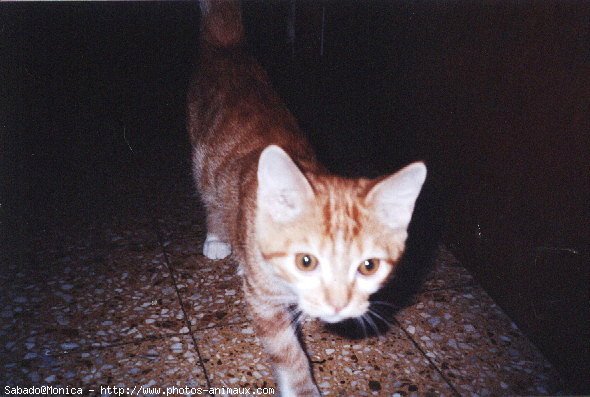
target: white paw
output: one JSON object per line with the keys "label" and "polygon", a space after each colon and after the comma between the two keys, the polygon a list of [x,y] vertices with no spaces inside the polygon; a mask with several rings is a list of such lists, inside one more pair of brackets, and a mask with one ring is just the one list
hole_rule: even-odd
{"label": "white paw", "polygon": [[244,276],[245,272],[244,273],[244,269],[241,263],[239,265],[238,263],[237,271],[237,275],[242,276]]}
{"label": "white paw", "polygon": [[207,258],[212,259],[221,259],[225,258],[231,254],[231,245],[218,239],[216,236],[208,234],[205,242],[203,248],[203,253]]}
{"label": "white paw", "polygon": [[305,386],[296,389],[292,386],[292,382],[295,381],[289,373],[284,370],[277,370],[278,380],[278,384],[281,397],[297,397],[301,396],[312,397],[321,397],[321,394],[317,386],[313,382],[309,375]]}

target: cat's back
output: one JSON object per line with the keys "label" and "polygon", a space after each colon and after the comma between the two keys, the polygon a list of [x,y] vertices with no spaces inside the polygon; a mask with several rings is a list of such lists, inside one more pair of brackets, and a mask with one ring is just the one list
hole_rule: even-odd
{"label": "cat's back", "polygon": [[244,174],[244,168],[253,166],[263,148],[274,143],[301,159],[312,158],[311,150],[303,137],[295,120],[273,89],[265,71],[245,50],[239,2],[231,1],[206,1],[201,3],[202,19],[199,62],[187,96],[187,127],[193,148],[193,164],[199,190],[203,193],[222,183],[235,183],[240,174]]}

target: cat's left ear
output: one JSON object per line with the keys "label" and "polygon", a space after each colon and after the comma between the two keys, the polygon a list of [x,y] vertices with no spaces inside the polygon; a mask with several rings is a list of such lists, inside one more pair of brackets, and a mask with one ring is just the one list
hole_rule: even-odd
{"label": "cat's left ear", "polygon": [[258,180],[257,203],[258,209],[267,212],[276,222],[284,222],[291,221],[299,215],[314,195],[313,191],[307,179],[285,151],[276,145],[270,145],[263,150],[259,159],[257,176]]}
{"label": "cat's left ear", "polygon": [[384,179],[375,185],[369,192],[366,197],[366,201],[374,210],[378,219],[383,223],[393,229],[401,229],[406,230],[410,222],[414,207],[416,201],[426,177],[426,166],[421,162],[417,162],[409,165],[392,175]]}

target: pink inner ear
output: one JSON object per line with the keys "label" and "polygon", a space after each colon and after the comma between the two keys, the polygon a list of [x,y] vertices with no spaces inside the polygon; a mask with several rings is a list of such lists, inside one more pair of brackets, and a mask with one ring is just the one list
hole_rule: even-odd
{"label": "pink inner ear", "polygon": [[313,195],[313,191],[306,178],[289,156],[284,150],[275,145],[271,145],[264,149],[260,156],[258,168],[258,202],[259,208],[266,211],[276,220],[287,220],[291,219],[302,211],[307,202]]}
{"label": "pink inner ear", "polygon": [[406,229],[410,221],[414,207],[415,202],[420,192],[426,177],[426,168],[423,163],[419,162],[409,165],[375,185],[367,195],[367,201],[374,209],[377,215],[384,224],[396,229],[401,228]]}

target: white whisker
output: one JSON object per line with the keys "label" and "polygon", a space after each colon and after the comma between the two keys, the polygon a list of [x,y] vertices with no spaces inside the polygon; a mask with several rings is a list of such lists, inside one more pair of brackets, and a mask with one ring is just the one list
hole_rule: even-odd
{"label": "white whisker", "polygon": [[370,316],[369,313],[365,313],[362,317],[366,322],[375,332],[378,337],[379,335],[379,338],[382,338],[382,336],[377,326]]}
{"label": "white whisker", "polygon": [[363,316],[355,318],[355,320],[359,323],[361,327],[365,338],[368,338],[367,330],[365,325],[364,322],[364,318],[363,320],[364,314]]}
{"label": "white whisker", "polygon": [[382,321],[389,327],[393,327],[393,324],[387,320],[382,316],[373,310],[369,309],[369,312],[376,317]]}
{"label": "white whisker", "polygon": [[301,315],[301,313],[297,313],[293,315],[292,316],[290,323],[290,326],[294,326],[296,327],[299,323],[299,319]]}
{"label": "white whisker", "polygon": [[395,305],[389,302],[383,301],[372,301],[369,303],[373,304],[385,306],[394,309],[396,309],[400,306],[396,305]]}

